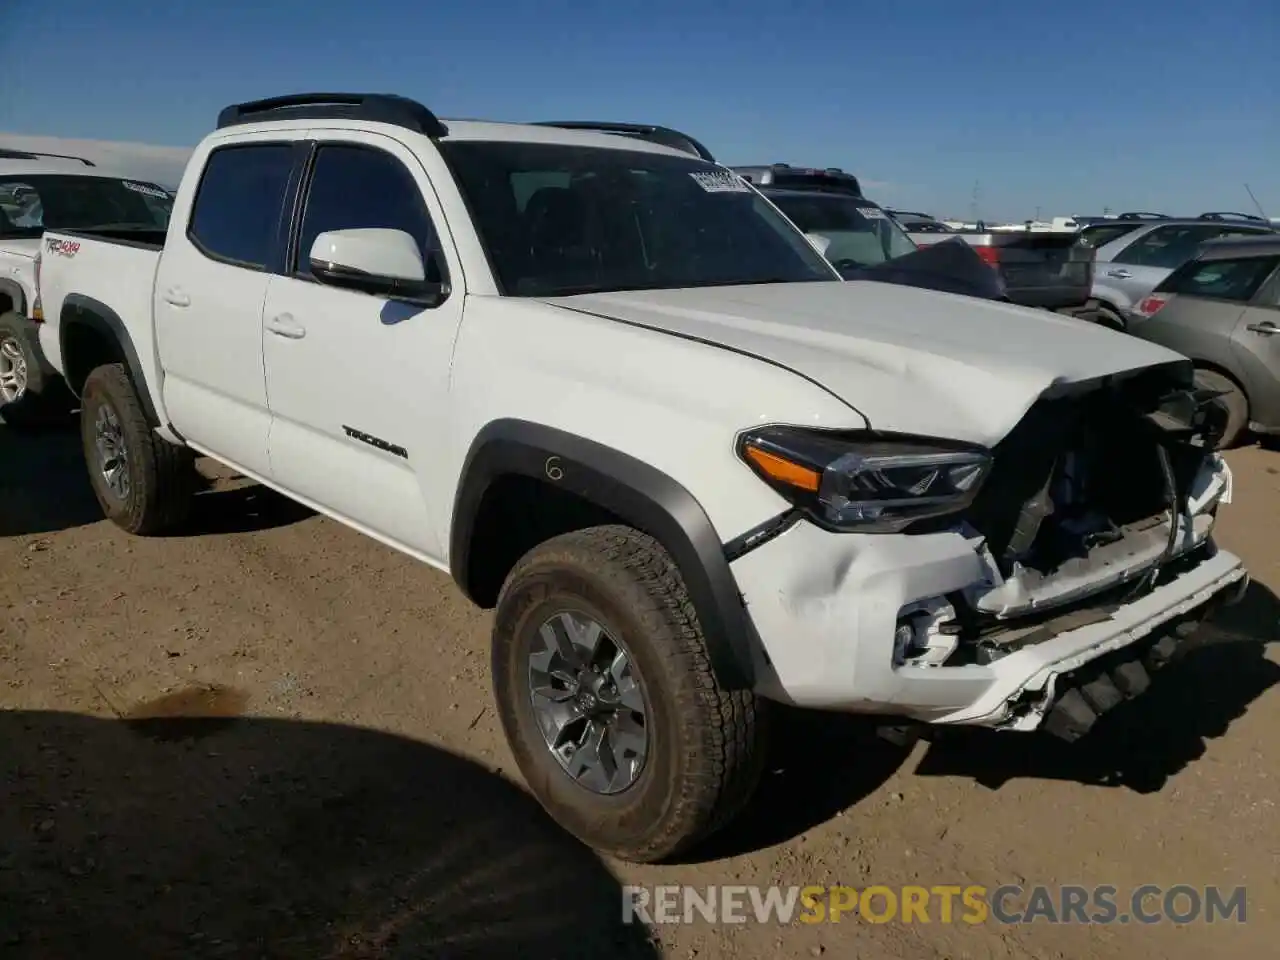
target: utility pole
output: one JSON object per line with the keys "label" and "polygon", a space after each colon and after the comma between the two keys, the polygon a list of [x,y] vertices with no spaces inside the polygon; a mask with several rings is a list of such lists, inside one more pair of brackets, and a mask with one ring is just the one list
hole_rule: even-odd
{"label": "utility pole", "polygon": [[972,190],[970,214],[973,222],[979,222],[979,218],[980,182],[976,179]]}

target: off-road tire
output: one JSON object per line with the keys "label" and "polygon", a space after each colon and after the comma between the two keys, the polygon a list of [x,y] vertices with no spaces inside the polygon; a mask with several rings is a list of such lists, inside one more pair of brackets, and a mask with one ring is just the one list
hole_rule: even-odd
{"label": "off-road tire", "polygon": [[1243,389],[1231,378],[1215,370],[1197,368],[1194,375],[1197,386],[1223,393],[1217,400],[1227,410],[1227,422],[1222,436],[1217,445],[1218,450],[1230,449],[1238,443],[1248,424],[1249,403]]}
{"label": "off-road tire", "polygon": [[29,428],[43,425],[71,412],[73,398],[60,377],[47,361],[39,346],[32,322],[19,313],[11,312],[0,315],[0,342],[10,340],[15,341],[22,352],[26,368],[26,390],[17,401],[8,403],[0,399],[0,416],[7,425],[19,428]]}
{"label": "off-road tire", "polygon": [[[594,527],[554,537],[526,553],[509,574],[498,598],[492,641],[492,665],[498,713],[520,770],[538,801],[561,826],[592,848],[627,861],[651,863],[671,859],[726,825],[751,798],[759,779],[766,746],[766,705],[748,691],[722,689],[713,670],[696,611],[675,562],[655,539],[624,525]],[[646,762],[634,784],[611,796],[592,792],[573,781],[547,747],[534,717],[528,680],[529,648],[540,625],[563,609],[588,615],[625,643],[645,690],[650,738]]]}
{"label": "off-road tire", "polygon": [[[156,435],[145,414],[135,386],[122,363],[114,363],[95,368],[86,379],[82,393],[80,424],[82,445],[93,491],[107,518],[127,532],[138,535],[156,535],[176,530],[188,518],[196,482],[194,457],[189,449],[172,444]],[[105,404],[110,406],[119,422],[128,453],[126,459],[130,485],[128,498],[121,499],[107,486],[99,468],[95,440],[95,422],[98,410]]]}

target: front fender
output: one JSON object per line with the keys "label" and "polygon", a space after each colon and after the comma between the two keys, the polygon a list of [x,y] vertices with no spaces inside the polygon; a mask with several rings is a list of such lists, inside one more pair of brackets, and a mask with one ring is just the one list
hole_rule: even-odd
{"label": "front fender", "polygon": [[748,618],[723,546],[704,508],[684,486],[656,468],[614,448],[547,426],[515,418],[491,421],[476,436],[466,456],[453,507],[449,555],[452,576],[469,599],[476,601],[470,570],[476,519],[486,491],[499,476],[515,474],[547,481],[613,513],[632,526],[656,538],[671,555],[680,570],[697,612],[716,675],[727,687],[750,688],[754,680]]}

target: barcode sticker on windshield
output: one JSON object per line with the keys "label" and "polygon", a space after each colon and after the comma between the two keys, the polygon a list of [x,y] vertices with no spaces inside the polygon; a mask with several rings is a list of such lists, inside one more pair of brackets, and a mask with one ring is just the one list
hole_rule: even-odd
{"label": "barcode sticker on windshield", "polygon": [[135,192],[159,199],[169,199],[168,193],[160,188],[126,180],[120,181],[125,188]]}
{"label": "barcode sticker on windshield", "polygon": [[862,208],[860,207],[856,209],[865,219],[888,219],[883,210],[876,208]]}
{"label": "barcode sticker on windshield", "polygon": [[749,193],[750,190],[739,176],[727,171],[722,172],[694,172],[689,175],[707,192],[715,193],[722,192],[734,192]]}

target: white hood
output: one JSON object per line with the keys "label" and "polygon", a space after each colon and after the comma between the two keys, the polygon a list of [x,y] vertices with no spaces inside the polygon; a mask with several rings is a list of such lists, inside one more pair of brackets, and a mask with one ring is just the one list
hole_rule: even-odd
{"label": "white hood", "polygon": [[1053,387],[1185,359],[1162,347],[1079,320],[1044,311],[886,283],[857,281],[847,282],[763,285],[592,294],[549,299],[548,303],[709,342],[778,363],[818,383],[855,409],[871,428],[993,445],[1007,434],[1042,393]]}

